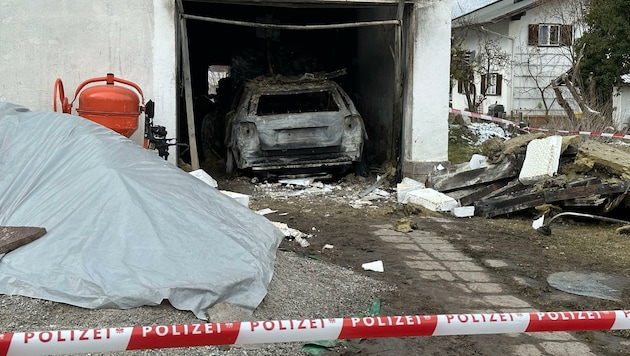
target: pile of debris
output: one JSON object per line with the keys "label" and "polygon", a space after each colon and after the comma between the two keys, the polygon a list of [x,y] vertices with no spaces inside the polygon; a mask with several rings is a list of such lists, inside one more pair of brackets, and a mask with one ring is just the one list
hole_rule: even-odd
{"label": "pile of debris", "polygon": [[[452,211],[457,217],[463,206],[467,208],[464,216],[476,215],[489,218],[534,208],[556,212],[565,210],[590,212],[602,215],[610,213],[617,208],[621,209],[630,206],[630,198],[626,198],[630,185],[630,153],[593,139],[583,139],[579,136],[546,136],[542,133],[517,136],[504,142],[501,138],[493,138],[484,142],[481,147],[483,155],[474,155],[469,162],[435,171],[426,181],[426,187],[404,195],[404,180],[399,187],[399,202],[415,202],[436,211]],[[418,194],[425,196],[419,199]]]}

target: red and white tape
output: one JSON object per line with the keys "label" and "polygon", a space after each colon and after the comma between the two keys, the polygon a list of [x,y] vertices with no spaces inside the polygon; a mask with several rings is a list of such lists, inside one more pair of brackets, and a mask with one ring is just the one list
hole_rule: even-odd
{"label": "red and white tape", "polygon": [[476,118],[479,119],[491,121],[503,124],[518,126],[515,122],[508,120],[500,118],[467,111],[451,108],[449,108],[449,112],[454,114],[459,115]]}
{"label": "red and white tape", "polygon": [[458,115],[476,118],[478,119],[492,121],[498,123],[516,126],[523,131],[531,131],[552,132],[573,135],[582,135],[594,137],[601,137],[625,139],[626,140],[630,139],[630,135],[622,133],[608,133],[593,131],[562,130],[556,129],[548,129],[532,127],[519,127],[517,123],[509,120],[499,118],[472,112],[449,108],[449,112]]}
{"label": "red and white tape", "polygon": [[630,329],[630,310],[614,311],[576,311],[554,312],[471,314],[422,315],[290,320],[276,320],[243,322],[159,325],[77,330],[66,330],[0,334],[0,355],[44,355],[138,350],[219,345],[230,345],[346,339],[425,336],[468,335],[555,331],[618,330]]}

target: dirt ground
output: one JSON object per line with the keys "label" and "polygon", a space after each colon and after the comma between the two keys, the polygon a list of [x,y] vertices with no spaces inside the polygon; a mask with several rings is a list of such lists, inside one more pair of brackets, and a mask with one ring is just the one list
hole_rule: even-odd
{"label": "dirt ground", "polygon": [[[630,276],[630,244],[628,236],[615,233],[618,225],[585,220],[579,221],[567,219],[554,222],[551,236],[541,235],[530,226],[536,211],[529,211],[519,215],[492,219],[478,217],[462,219],[453,218],[447,231],[443,225],[425,217],[438,213],[396,203],[394,180],[381,187],[393,196],[374,201],[371,206],[352,208],[350,191],[360,192],[378,179],[374,173],[365,178],[352,175],[327,183],[335,188],[332,192],[321,194],[297,194],[302,188],[294,188],[268,183],[245,175],[227,176],[216,170],[212,175],[217,179],[220,188],[250,195],[250,207],[254,210],[269,208],[278,212],[266,215],[272,221],[284,222],[291,227],[312,235],[308,240],[311,246],[302,247],[294,241],[285,240],[279,247],[348,268],[360,273],[395,284],[398,289],[381,297],[381,315],[443,314],[464,312],[442,302],[448,294],[458,292],[446,282],[426,283],[410,268],[403,263],[400,251],[371,234],[374,225],[393,225],[399,218],[410,218],[420,229],[442,235],[481,265],[486,259],[498,259],[506,261],[510,268],[489,271],[512,293],[542,311],[628,309],[630,300],[627,289],[623,290],[621,301],[613,301],[575,295],[559,291],[547,284],[547,277],[553,272],[574,271],[600,272],[617,276],[622,286]],[[405,354],[409,352],[440,355],[467,354],[494,355],[509,354],[510,339],[502,335],[485,336],[385,339],[362,340],[334,350],[332,354],[388,355]],[[630,353],[622,344],[630,335],[623,332],[579,332],[576,336],[598,354],[613,355]],[[382,260],[387,269],[383,274],[362,270],[361,264],[372,260]],[[323,249],[326,244],[334,245],[333,249]]]}

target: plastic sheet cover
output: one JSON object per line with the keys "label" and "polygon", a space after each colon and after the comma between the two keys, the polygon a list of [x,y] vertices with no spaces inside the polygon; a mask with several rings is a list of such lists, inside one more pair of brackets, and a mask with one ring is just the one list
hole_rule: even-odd
{"label": "plastic sheet cover", "polygon": [[284,236],[271,222],[212,187],[109,129],[77,116],[50,112],[32,112],[16,104],[0,103],[0,225],[46,227],[47,234],[35,241],[0,256],[0,293],[38,298],[89,308],[131,308],[146,305],[158,305],[166,299],[177,309],[192,311],[199,319],[206,319],[205,310],[218,302],[228,302],[252,312],[264,298],[272,276],[276,249]]}

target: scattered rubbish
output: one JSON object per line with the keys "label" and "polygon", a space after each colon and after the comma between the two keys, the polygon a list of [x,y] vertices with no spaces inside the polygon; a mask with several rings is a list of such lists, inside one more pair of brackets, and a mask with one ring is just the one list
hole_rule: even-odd
{"label": "scattered rubbish", "polygon": [[399,218],[394,225],[394,230],[399,232],[403,232],[404,233],[414,231],[412,230],[417,229],[417,225],[409,219],[407,218]]}
{"label": "scattered rubbish", "polygon": [[208,174],[202,169],[198,169],[193,171],[189,172],[189,174],[199,179],[209,185],[217,189],[218,185],[218,184],[216,180]]}
{"label": "scattered rubbish", "polygon": [[544,220],[545,216],[543,214],[542,216],[536,219],[532,222],[532,225],[533,229],[537,230],[543,226],[544,224]]}
{"label": "scattered rubbish", "polygon": [[20,247],[36,240],[46,234],[46,229],[41,227],[19,226],[0,226],[0,255],[14,250]]}
{"label": "scattered rubbish", "polygon": [[[269,208],[266,208],[258,210],[255,212],[259,215],[264,215],[262,216],[269,214],[276,213],[277,211],[278,210],[273,210]],[[279,215],[281,215],[280,213]]]}
{"label": "scattered rubbish", "polygon": [[487,159],[485,156],[478,154],[473,154],[471,158],[468,163],[468,165],[471,169],[475,169],[487,167],[488,165]]}
{"label": "scattered rubbish", "polygon": [[329,244],[325,244],[322,248],[322,250],[327,249],[333,249],[334,247],[333,245]]}
{"label": "scattered rubbish", "polygon": [[350,206],[356,209],[358,209],[362,208],[366,206],[371,206],[372,204],[372,202],[368,200],[364,199],[358,199],[350,202]]}
{"label": "scattered rubbish", "polygon": [[384,272],[383,262],[381,260],[377,260],[377,261],[370,262],[362,264],[362,268],[365,270],[368,270],[378,272]]}
{"label": "scattered rubbish", "polygon": [[311,244],[305,239],[312,237],[312,235],[304,233],[296,229],[290,228],[287,224],[278,222],[272,222],[284,235],[286,237],[290,240],[294,240],[303,247],[307,247]]}
{"label": "scattered rubbish", "polygon": [[[611,218],[607,217],[583,213],[569,212],[564,212],[556,215],[551,218],[547,223],[536,228],[534,224],[532,226],[540,233],[544,235],[551,235],[551,228],[550,226],[554,219],[564,216],[572,216],[579,217],[590,218],[607,222],[616,223],[627,225],[630,225],[630,222],[618,219]],[[539,218],[538,220],[545,218],[543,217]]]}
{"label": "scattered rubbish", "polygon": [[363,198],[364,197],[382,185],[386,180],[389,176],[389,172],[378,178],[377,181],[367,188],[358,194],[359,198]]}
{"label": "scattered rubbish", "polygon": [[560,272],[554,273],[548,276],[547,281],[552,287],[565,292],[578,295],[592,297],[600,299],[616,301],[621,301],[623,290],[628,286],[628,279],[619,275],[612,275],[596,272],[580,272],[570,271],[568,272]]}
{"label": "scattered rubbish", "polygon": [[626,225],[616,229],[616,233],[621,234],[630,234],[630,225]]}
{"label": "scattered rubbish", "polygon": [[277,215],[282,216],[286,216],[290,213],[285,212],[284,213],[280,213]]}
{"label": "scattered rubbish", "polygon": [[311,178],[297,178],[295,179],[281,179],[277,181],[280,183],[290,185],[307,187],[312,185],[315,179]]}

